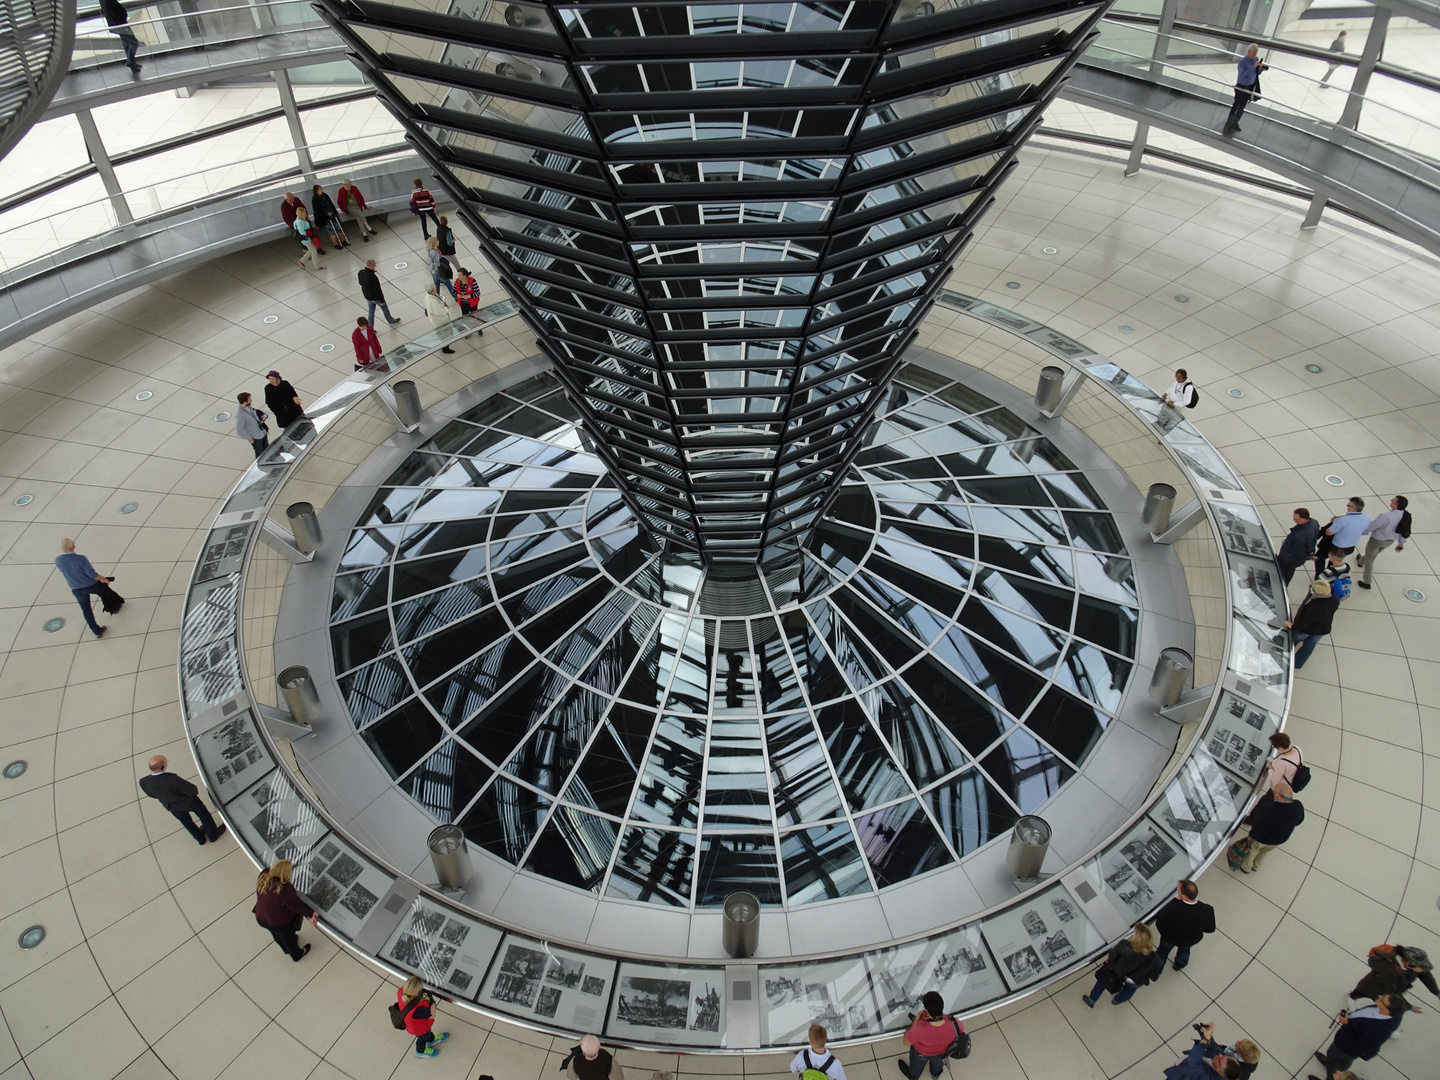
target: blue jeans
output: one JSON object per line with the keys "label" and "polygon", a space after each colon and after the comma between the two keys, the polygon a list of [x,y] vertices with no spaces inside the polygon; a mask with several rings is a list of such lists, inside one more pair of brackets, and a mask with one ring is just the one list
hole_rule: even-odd
{"label": "blue jeans", "polygon": [[138,66],[135,59],[140,43],[138,39],[127,26],[122,25],[118,27],[112,27],[111,31],[119,38],[124,51],[126,64],[133,69]]}
{"label": "blue jeans", "polygon": [[1291,630],[1291,635],[1295,644],[1294,661],[1295,670],[1302,668],[1321,638],[1328,635],[1300,632]]}
{"label": "blue jeans", "polygon": [[91,631],[97,635],[101,634],[101,629],[94,616],[90,597],[99,593],[99,582],[83,588],[71,590],[82,610],[86,621]]}
{"label": "blue jeans", "polygon": [[[1113,999],[1113,1003],[1118,1005],[1130,1000],[1138,989],[1138,984],[1128,979]],[[1092,1003],[1098,1000],[1102,994],[1108,990],[1105,979],[1097,978],[1095,985],[1087,996]]]}
{"label": "blue jeans", "polygon": [[909,1049],[909,1062],[908,1067],[903,1067],[906,1075],[912,1080],[919,1080],[925,1069],[927,1063],[931,1076],[938,1078],[942,1072],[945,1060],[945,1055],[932,1056],[922,1055],[912,1045]]}
{"label": "blue jeans", "polygon": [[374,301],[372,300],[368,302],[368,313],[367,320],[371,326],[376,325],[374,321],[376,308],[379,307],[383,312],[388,322],[393,324],[398,321],[392,315],[388,307],[388,303],[384,301]]}
{"label": "blue jeans", "polygon": [[432,271],[432,281],[437,291],[443,287],[449,291],[453,299],[458,299],[453,281],[446,279],[441,273]]}
{"label": "blue jeans", "polygon": [[1155,968],[1157,972],[1162,969],[1172,950],[1176,950],[1175,961],[1175,969],[1180,970],[1188,965],[1191,951],[1191,947],[1178,947],[1162,938],[1155,956]]}
{"label": "blue jeans", "polygon": [[265,451],[268,447],[268,434],[264,434],[259,440],[251,440],[250,444],[257,460]]}

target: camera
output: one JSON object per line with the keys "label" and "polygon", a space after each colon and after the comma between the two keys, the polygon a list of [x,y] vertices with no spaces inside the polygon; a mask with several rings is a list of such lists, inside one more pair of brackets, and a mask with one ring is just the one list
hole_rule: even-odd
{"label": "camera", "polygon": [[1200,1038],[1206,1038],[1206,1029],[1212,1026],[1204,1023],[1196,1023],[1192,1025],[1192,1027]]}

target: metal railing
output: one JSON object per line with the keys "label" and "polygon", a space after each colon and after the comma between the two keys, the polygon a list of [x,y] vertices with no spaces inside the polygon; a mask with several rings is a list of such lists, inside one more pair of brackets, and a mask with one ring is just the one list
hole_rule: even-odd
{"label": "metal railing", "polygon": [[75,9],[74,0],[0,0],[0,159],[21,138],[49,102],[68,69],[72,53]]}
{"label": "metal railing", "polygon": [[[205,48],[300,30],[316,30],[324,25],[308,0],[257,0],[251,3],[182,12],[175,0],[162,3],[131,8],[127,25],[139,40],[144,54]],[[98,15],[82,17],[75,33],[74,54],[69,69],[79,71],[118,61],[123,55],[119,39]]]}

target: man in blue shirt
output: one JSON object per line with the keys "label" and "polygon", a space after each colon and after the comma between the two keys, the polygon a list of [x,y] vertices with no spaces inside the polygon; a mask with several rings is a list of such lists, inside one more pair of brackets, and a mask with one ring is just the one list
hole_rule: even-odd
{"label": "man in blue shirt", "polygon": [[60,541],[61,555],[56,557],[55,564],[62,574],[81,607],[88,626],[97,638],[103,636],[107,627],[98,625],[93,614],[90,596],[99,593],[107,578],[99,574],[87,558],[75,552],[75,544],[72,539],[66,538]]}
{"label": "man in blue shirt", "polygon": [[1232,134],[1241,130],[1239,120],[1251,98],[1257,95],[1259,74],[1267,67],[1258,58],[1258,44],[1250,44],[1238,64],[1234,101],[1222,130],[1224,134]]}
{"label": "man in blue shirt", "polygon": [[1371,524],[1371,517],[1363,512],[1365,503],[1359,496],[1348,499],[1345,514],[1333,517],[1322,533],[1315,555],[1317,580],[1324,573],[1328,554],[1331,549],[1339,549],[1346,557],[1354,550],[1367,527]]}

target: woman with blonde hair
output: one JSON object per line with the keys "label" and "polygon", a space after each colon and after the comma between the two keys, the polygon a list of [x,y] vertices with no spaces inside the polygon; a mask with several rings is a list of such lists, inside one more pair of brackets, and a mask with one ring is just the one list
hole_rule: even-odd
{"label": "woman with blonde hair", "polygon": [[456,298],[455,289],[453,283],[453,268],[441,251],[438,237],[430,237],[427,243],[427,255],[433,283],[436,290],[443,286],[451,293],[452,299]]}
{"label": "woman with blonde hair", "polygon": [[1142,922],[1134,924],[1131,937],[1114,946],[1096,973],[1096,982],[1090,993],[1081,996],[1087,1007],[1093,1008],[1103,991],[1108,991],[1113,995],[1112,1004],[1119,1005],[1129,1000],[1140,986],[1149,982],[1157,943],[1153,931]]}
{"label": "woman with blonde hair", "polygon": [[270,931],[276,943],[297,963],[311,950],[308,943],[301,949],[297,936],[302,920],[308,918],[314,925],[318,920],[316,914],[299,896],[292,883],[293,866],[290,860],[279,860],[259,874],[256,887],[257,899],[252,911],[258,924]]}
{"label": "woman with blonde hair", "polygon": [[448,1031],[436,1034],[432,1030],[435,1022],[434,1001],[424,988],[422,980],[412,975],[397,991],[397,1007],[404,1024],[406,1033],[416,1037],[415,1057],[432,1058],[438,1055],[438,1045],[450,1037]]}

